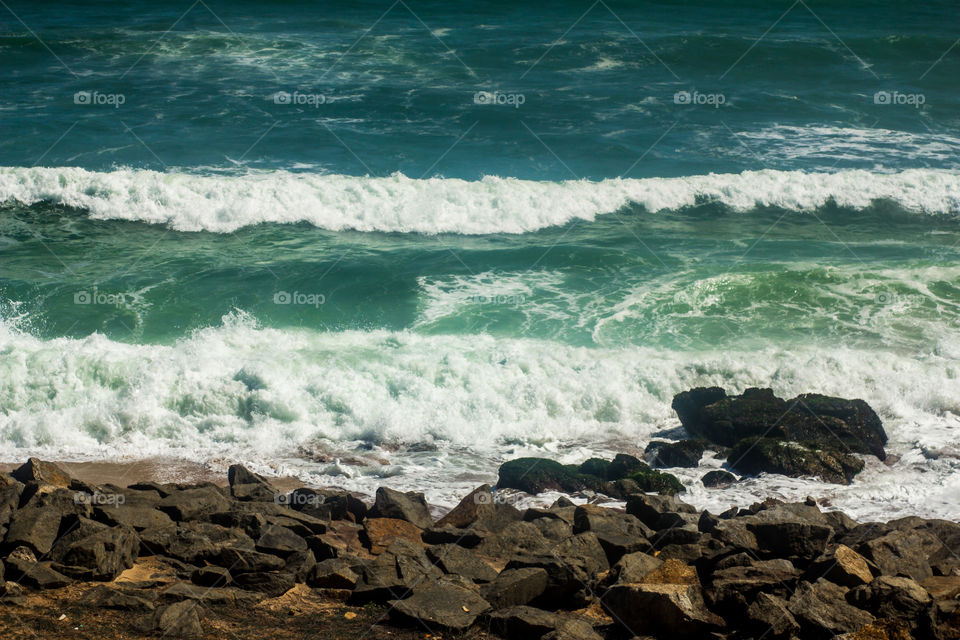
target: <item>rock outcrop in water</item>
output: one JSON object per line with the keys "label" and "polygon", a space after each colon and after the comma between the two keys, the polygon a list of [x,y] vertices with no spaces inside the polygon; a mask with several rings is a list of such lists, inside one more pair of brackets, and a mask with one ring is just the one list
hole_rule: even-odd
{"label": "rock outcrop in water", "polygon": [[[205,629],[230,621],[230,638],[261,638],[283,630],[323,638],[368,634],[373,638],[455,634],[468,638],[618,639],[639,636],[658,638],[935,638],[960,638],[960,524],[912,517],[884,523],[859,523],[838,512],[821,512],[813,501],[795,505],[772,500],[717,515],[698,510],[674,496],[627,492],[625,510],[559,500],[551,506],[521,510],[497,500],[499,492],[482,485],[436,524],[420,494],[380,489],[373,510],[342,508],[357,497],[331,490],[277,491],[268,480],[232,466],[229,486],[140,483],[125,488],[82,484],[52,464],[33,460],[12,475],[0,475],[0,594],[0,628],[39,629],[38,637],[67,637],[77,622],[94,634],[107,625],[124,637],[204,637]],[[590,461],[574,469],[526,460],[507,467],[506,477],[535,475],[530,488],[549,489],[587,474],[598,482],[622,481],[645,470],[637,459],[624,456],[612,461]],[[71,618],[62,634],[49,624],[62,611]],[[53,599],[56,616],[41,608]],[[388,618],[394,629],[375,626]]]}

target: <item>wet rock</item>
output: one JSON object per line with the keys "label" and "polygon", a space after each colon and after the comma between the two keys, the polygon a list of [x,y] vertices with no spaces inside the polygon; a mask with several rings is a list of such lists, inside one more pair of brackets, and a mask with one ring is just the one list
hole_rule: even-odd
{"label": "wet rock", "polygon": [[705,437],[709,427],[704,415],[706,407],[725,398],[726,394],[724,389],[717,387],[701,387],[679,393],[673,398],[672,407],[677,414],[682,424],[689,434],[694,436]]}
{"label": "wet rock", "polygon": [[724,621],[708,609],[703,599],[700,587],[695,585],[675,584],[646,584],[625,583],[612,586],[603,597],[602,606],[631,634],[661,634],[682,638],[701,638],[724,627]]}
{"label": "wet rock", "polygon": [[477,555],[456,544],[447,544],[428,548],[426,552],[429,559],[446,574],[457,575],[477,583],[487,583],[496,579],[498,574],[496,570],[488,564],[480,559]]}
{"label": "wet rock", "polygon": [[603,483],[600,478],[579,472],[577,467],[566,466],[546,458],[526,457],[508,461],[501,465],[497,484],[498,488],[513,488],[533,494],[538,494],[548,490],[557,491],[576,492],[586,489],[601,490]]}
{"label": "wet rock", "polygon": [[477,617],[490,609],[490,605],[472,590],[448,583],[435,583],[415,591],[411,597],[401,600],[390,601],[392,607],[391,616],[407,623],[422,621],[428,627],[454,632],[464,631],[470,627]]}
{"label": "wet rock", "polygon": [[466,528],[476,522],[493,518],[495,513],[492,490],[490,484],[483,484],[464,497],[457,506],[456,506],[435,524],[439,527],[448,526],[458,528]]}
{"label": "wet rock", "polygon": [[738,479],[732,474],[723,470],[714,470],[706,473],[701,479],[701,482],[705,487],[721,489],[736,483]]}
{"label": "wet rock", "polygon": [[30,457],[27,462],[10,473],[12,477],[22,483],[26,484],[32,482],[50,485],[56,487],[69,488],[71,483],[72,479],[63,469],[53,463],[42,461],[36,458]]}
{"label": "wet rock", "polygon": [[651,545],[648,539],[654,533],[633,515],[591,505],[582,505],[574,509],[573,527],[572,532],[577,534],[589,531],[595,534],[605,552],[610,563],[614,563],[626,554],[648,549]]}
{"label": "wet rock", "polygon": [[847,589],[825,580],[819,580],[815,583],[801,582],[788,602],[788,609],[802,628],[801,637],[828,640],[838,634],[854,632],[875,620],[872,615],[847,603],[845,597]]}
{"label": "wet rock", "polygon": [[749,631],[753,631],[759,637],[769,638],[773,640],[786,640],[795,636],[799,633],[800,627],[788,609],[786,601],[773,595],[760,592],[749,605],[746,612],[747,624],[745,625]]}
{"label": "wet rock", "polygon": [[793,408],[792,413],[800,418],[784,421],[784,436],[789,439],[799,441],[816,441],[826,444],[832,439],[842,442],[841,449],[856,453],[871,454],[882,460],[886,458],[884,448],[888,438],[878,416],[866,402],[858,399],[850,400],[816,394],[802,394],[789,401]]}
{"label": "wet rock", "polygon": [[371,553],[376,554],[382,553],[391,543],[398,539],[404,539],[414,544],[422,544],[422,530],[407,520],[384,517],[370,517],[364,521],[364,535],[369,544]]}
{"label": "wet rock", "polygon": [[812,582],[819,578],[824,578],[834,583],[847,587],[855,587],[870,583],[874,576],[866,559],[852,549],[842,544],[832,546],[808,568],[806,576]]}
{"label": "wet rock", "polygon": [[151,621],[150,630],[157,632],[163,637],[191,639],[202,637],[203,633],[198,611],[198,603],[191,601],[181,601],[157,609]]}
{"label": "wet rock", "polygon": [[229,570],[223,567],[213,566],[206,566],[196,569],[191,576],[191,581],[199,586],[214,587],[222,587],[229,586],[232,580]]}
{"label": "wet rock", "polygon": [[183,490],[172,493],[158,503],[157,508],[164,512],[177,522],[182,521],[193,520],[215,512],[227,511],[231,506],[229,501],[214,487],[203,487],[199,488]]}
{"label": "wet rock", "polygon": [[268,525],[263,528],[261,535],[255,545],[256,550],[285,558],[297,552],[303,552],[308,550],[308,546],[305,540],[288,529],[280,526]]}
{"label": "wet rock", "polygon": [[402,493],[385,487],[377,489],[374,507],[369,514],[369,518],[390,518],[408,521],[421,529],[429,528],[434,524],[425,500],[423,494],[415,492]]}
{"label": "wet rock", "polygon": [[500,609],[527,604],[539,597],[546,591],[548,584],[548,574],[543,568],[535,567],[514,569],[505,569],[489,584],[484,587],[482,594],[494,609]]}
{"label": "wet rock", "polygon": [[757,475],[761,473],[774,473],[791,477],[818,477],[825,481],[840,484],[850,484],[852,480],[864,467],[863,461],[853,455],[830,449],[815,449],[803,444],[768,438],[755,438],[743,439],[733,446],[728,455],[728,462],[733,469],[745,475]]}
{"label": "wet rock", "polygon": [[240,464],[230,465],[228,472],[228,479],[230,492],[234,499],[244,501],[273,502],[281,494],[263,477],[250,471]]}
{"label": "wet rock", "polygon": [[655,441],[648,444],[644,452],[646,461],[653,467],[677,467],[694,468],[699,466],[699,462],[706,448],[706,442],[702,440],[682,440],[678,442]]}

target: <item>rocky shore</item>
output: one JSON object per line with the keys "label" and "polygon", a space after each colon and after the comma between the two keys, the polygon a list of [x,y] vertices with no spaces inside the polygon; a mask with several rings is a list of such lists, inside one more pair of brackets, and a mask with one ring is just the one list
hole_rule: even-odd
{"label": "rocky shore", "polygon": [[[482,484],[437,520],[421,494],[380,487],[372,501],[335,489],[299,488],[286,492],[241,466],[230,467],[226,483],[92,485],[71,477],[58,465],[33,458],[0,479],[0,633],[3,637],[178,638],[432,638],[443,637],[572,640],[648,638],[846,638],[960,638],[960,523],[911,517],[885,522],[858,523],[839,511],[822,511],[814,500],[790,504],[772,500],[713,514],[682,502],[683,484],[658,468],[694,464],[708,447],[727,455],[727,470],[710,472],[702,481],[720,491],[740,475],[760,472],[817,475],[830,482],[851,482],[861,455],[882,458],[886,436],[876,414],[862,401],[805,395],[786,402],[761,389],[730,397],[720,389],[696,389],[677,396],[674,405],[691,439],[650,444],[646,462],[626,455],[569,466],[536,457],[509,461],[501,467],[497,488]],[[511,488],[534,493],[556,489],[600,502],[604,494],[618,499],[617,508],[559,498],[552,506],[520,509],[506,499]]]}

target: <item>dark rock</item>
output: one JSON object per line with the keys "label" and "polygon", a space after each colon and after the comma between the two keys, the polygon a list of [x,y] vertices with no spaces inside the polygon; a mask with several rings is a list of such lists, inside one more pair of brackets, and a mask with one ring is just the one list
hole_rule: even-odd
{"label": "dark rock", "polygon": [[482,594],[494,609],[499,609],[527,604],[539,597],[546,591],[548,584],[548,575],[545,569],[537,567],[515,569],[505,569],[489,584],[484,587]]}
{"label": "dark rock", "polygon": [[680,513],[697,514],[696,509],[672,496],[654,496],[642,494],[635,494],[627,497],[626,506],[627,513],[636,517],[645,525],[649,527],[655,526],[663,513]]}
{"label": "dark rock", "polygon": [[330,508],[330,518],[336,520],[349,520],[358,523],[362,523],[368,515],[368,510],[365,503],[351,494],[344,492],[340,492],[335,494],[327,496],[322,506]]}
{"label": "dark rock", "polygon": [[916,628],[933,601],[929,593],[919,584],[911,579],[902,577],[880,576],[869,584],[860,586],[847,593],[847,601],[858,608],[866,610],[880,618],[905,621],[911,627]]}
{"label": "dark rock", "polygon": [[701,478],[701,482],[705,487],[722,489],[736,483],[738,479],[732,474],[723,470],[715,470],[708,472]]}
{"label": "dark rock", "polygon": [[548,575],[548,588],[543,597],[563,601],[571,596],[585,585],[594,581],[599,573],[608,569],[609,565],[606,555],[595,534],[586,532],[574,536],[556,545],[546,553],[517,555],[507,563],[506,569],[514,569],[536,567],[544,569]]}
{"label": "dark rock", "polygon": [[478,553],[492,558],[509,559],[519,554],[544,554],[549,553],[551,545],[536,526],[528,522],[515,522],[508,525],[499,532],[484,539],[477,548]]}
{"label": "dark rock", "polygon": [[436,523],[438,527],[449,526],[459,528],[465,528],[478,521],[493,518],[495,511],[492,490],[490,484],[484,484],[474,490],[461,500],[459,504],[449,512]]}
{"label": "dark rock", "polygon": [[112,495],[123,496],[122,501],[115,501],[111,504],[98,505],[94,507],[95,516],[98,520],[114,525],[128,525],[138,531],[149,528],[169,526],[173,524],[173,520],[165,513],[157,509],[161,498],[155,491],[139,491],[128,489],[119,489]]}
{"label": "dark rock", "polygon": [[114,579],[123,571],[132,567],[138,555],[139,539],[132,527],[122,525],[108,528],[85,536],[75,541],[64,539],[57,544],[58,549],[55,555],[59,563],[71,567],[78,567],[90,570],[87,579],[108,581]]}
{"label": "dark rock", "polygon": [[101,609],[113,609],[127,611],[153,611],[155,607],[153,599],[148,596],[153,594],[147,591],[136,593],[103,585],[99,585],[83,594],[82,601],[85,605]]}
{"label": "dark rock", "polygon": [[614,481],[624,479],[630,477],[635,473],[650,468],[637,458],[627,454],[620,453],[615,455],[609,466],[607,473],[607,480]]}
{"label": "dark rock", "polygon": [[600,490],[603,484],[600,478],[578,472],[576,467],[572,468],[546,458],[527,457],[507,461],[500,466],[497,488],[513,488],[533,494],[537,494],[547,491],[556,491],[575,492],[587,489]]}
{"label": "dark rock", "polygon": [[802,628],[801,637],[817,640],[828,640],[839,634],[857,631],[874,620],[872,615],[847,603],[845,597],[847,589],[825,580],[819,580],[815,583],[800,582],[796,590],[789,600],[788,609]]}
{"label": "dark rock", "polygon": [[285,558],[285,565],[282,571],[293,576],[296,583],[305,583],[308,577],[317,563],[315,556],[311,550],[306,549],[304,550],[295,552]]}
{"label": "dark rock", "polygon": [[[793,413],[814,419],[788,421],[785,425],[785,436],[790,439],[801,441],[822,440],[828,442],[830,437],[837,439],[842,443],[842,450],[856,453],[871,454],[882,460],[885,458],[884,446],[888,439],[878,416],[865,401],[857,399],[851,400],[814,394],[802,394],[788,402],[793,406]],[[839,428],[832,422],[826,419],[831,418],[839,422]],[[827,433],[817,428],[818,423]]]}
{"label": "dark rock", "polygon": [[186,600],[168,605],[156,610],[150,625],[150,630],[160,633],[162,637],[191,639],[202,637],[203,633],[198,611],[198,603]]}
{"label": "dark rock", "polygon": [[361,581],[350,596],[350,603],[363,604],[370,602],[384,602],[390,599],[403,598],[416,587],[431,584],[443,576],[442,572],[430,562],[422,546],[398,538],[383,553],[361,567],[362,571]]}
{"label": "dark rock", "polygon": [[231,506],[229,501],[214,487],[204,487],[179,491],[172,493],[158,503],[157,508],[166,513],[174,520],[179,521],[193,520],[215,512],[227,511]]}
{"label": "dark rock", "polygon": [[731,606],[731,603],[753,601],[759,591],[774,595],[788,596],[792,591],[800,573],[790,561],[785,559],[755,560],[744,566],[734,566],[714,571],[709,592],[712,601],[719,606]]}
{"label": "dark rock", "polygon": [[449,544],[428,548],[426,551],[428,558],[445,573],[459,576],[477,583],[486,583],[496,579],[498,574],[496,570],[488,564],[480,559],[477,555],[456,544]]}
{"label": "dark rock", "polygon": [[191,581],[199,586],[214,587],[222,587],[229,586],[232,581],[231,573],[226,568],[215,566],[206,566],[196,569],[191,576]]}
{"label": "dark rock", "polygon": [[285,558],[294,553],[308,551],[308,546],[305,540],[288,529],[280,526],[272,525],[266,525],[255,545],[256,550]]}
{"label": "dark rock", "polygon": [[693,439],[674,442],[654,441],[648,444],[644,451],[646,460],[652,467],[677,467],[694,468],[699,466],[699,462],[706,448],[706,441]]}
{"label": "dark rock", "polygon": [[162,591],[159,596],[165,601],[203,600],[204,605],[229,605],[250,606],[263,600],[266,596],[262,593],[245,591],[231,587],[203,587],[184,582],[177,582]]}
{"label": "dark rock", "polygon": [[699,586],[686,584],[650,584],[624,583],[612,586],[603,597],[602,604],[612,617],[630,633],[635,635],[647,633],[682,638],[701,638],[724,627],[724,621],[707,608]]}
{"label": "dark rock", "polygon": [[295,579],[292,574],[280,572],[251,572],[238,574],[234,578],[234,584],[241,589],[265,594],[269,597],[277,597],[285,593],[295,586]]}
{"label": "dark rock", "polygon": [[432,527],[424,531],[421,535],[423,541],[428,544],[457,544],[469,549],[477,546],[484,540],[485,536],[473,529],[459,529],[451,527]]}
{"label": "dark rock", "polygon": [[48,554],[57,538],[62,516],[57,510],[40,507],[26,507],[15,511],[10,520],[2,548],[9,549],[25,545],[40,555]]}
{"label": "dark rock", "polygon": [[191,564],[198,564],[205,560],[214,560],[224,546],[254,550],[254,541],[241,530],[227,528],[204,522],[185,522],[175,526],[145,529],[140,534],[140,555],[163,555],[178,559]]}
{"label": "dark rock", "polygon": [[26,484],[32,482],[50,485],[63,488],[69,488],[71,483],[72,478],[62,469],[53,463],[42,461],[36,458],[30,457],[27,462],[10,473],[12,477],[22,483]]}
{"label": "dark rock", "polygon": [[661,567],[665,561],[651,555],[641,552],[637,552],[625,555],[614,565],[612,572],[612,577],[614,581],[622,583],[636,583],[643,582],[645,577]]}
{"label": "dark rock", "polygon": [[590,624],[583,620],[570,619],[566,619],[559,622],[559,626],[554,630],[542,636],[540,640],[603,640]]}
{"label": "dark rock", "polygon": [[591,505],[581,505],[574,510],[573,534],[589,531],[596,535],[605,552],[610,563],[615,563],[625,554],[644,550],[650,547],[649,538],[653,532],[633,515]]}
{"label": "dark rock", "polygon": [[924,548],[922,537],[915,532],[895,531],[862,543],[857,549],[862,555],[874,563],[884,575],[905,576],[917,581],[921,581],[933,575]]}
{"label": "dark rock", "polygon": [[390,603],[392,607],[391,616],[405,622],[423,622],[428,629],[438,629],[454,632],[464,631],[470,627],[478,616],[490,609],[490,605],[472,590],[453,584],[438,582],[416,590],[411,597],[401,600],[395,600]]}
{"label": "dark rock", "polygon": [[261,476],[250,471],[241,465],[236,464],[230,466],[228,470],[228,480],[231,495],[238,500],[245,501],[274,502],[280,494],[268,481]]}
{"label": "dark rock", "polygon": [[3,535],[4,527],[8,524],[13,513],[19,506],[24,485],[6,474],[0,474],[0,538]]}
{"label": "dark rock", "polygon": [[557,629],[562,624],[563,618],[556,614],[528,606],[513,606],[490,614],[487,619],[491,631],[511,640],[515,639],[538,638]]}
{"label": "dark rock", "polygon": [[815,476],[825,481],[841,484],[850,484],[855,475],[863,470],[864,464],[858,457],[835,450],[825,449],[815,449],[799,443],[766,438],[747,438],[737,443],[729,452],[728,463],[738,472],[749,475],[757,475],[764,472],[794,477]]}
{"label": "dark rock", "polygon": [[73,581],[70,577],[66,576],[51,568],[50,562],[38,562],[32,550],[24,546],[20,546],[11,551],[5,560],[5,578],[21,584],[39,589],[57,589],[68,585]]}
{"label": "dark rock", "polygon": [[262,573],[281,570],[285,565],[284,561],[276,555],[265,553],[251,549],[240,548],[231,546],[225,546],[220,549],[216,559],[217,565],[228,569],[235,579],[242,573]]}
{"label": "dark rock", "polygon": [[700,387],[676,394],[672,402],[672,407],[677,414],[681,422],[688,433],[695,436],[703,434],[707,428],[701,425],[704,421],[704,408],[727,397],[724,389],[717,387],[704,388]]}
{"label": "dark rock", "polygon": [[808,560],[813,560],[822,554],[833,535],[833,530],[819,518],[808,518],[782,507],[765,510],[752,517],[746,517],[747,526],[754,536],[761,551],[776,557],[797,558]]}
{"label": "dark rock", "polygon": [[434,524],[424,497],[422,493],[412,492],[404,493],[381,486],[376,493],[375,505],[368,516],[372,518],[391,518],[408,521],[422,529],[430,528]]}
{"label": "dark rock", "polygon": [[800,627],[788,609],[786,600],[762,592],[757,594],[755,599],[749,605],[746,612],[747,624],[745,625],[748,631],[753,631],[758,637],[769,638],[773,640],[786,640],[795,636],[799,633]]}
{"label": "dark rock", "polygon": [[598,458],[590,458],[581,464],[578,469],[579,473],[598,477],[604,479],[609,479],[609,470],[612,462]]}
{"label": "dark rock", "polygon": [[355,588],[360,578],[359,574],[353,570],[354,564],[347,559],[335,558],[317,563],[310,573],[307,579],[307,585],[318,588],[347,589],[351,590]]}

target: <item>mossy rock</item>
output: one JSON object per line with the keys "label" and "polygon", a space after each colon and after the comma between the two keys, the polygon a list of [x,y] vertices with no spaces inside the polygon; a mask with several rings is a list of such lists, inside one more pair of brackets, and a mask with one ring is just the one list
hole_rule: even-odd
{"label": "mossy rock", "polygon": [[644,452],[648,463],[655,467],[675,467],[694,468],[699,466],[699,462],[708,444],[704,439],[689,439],[675,442],[655,441],[649,443]]}
{"label": "mossy rock", "polygon": [[641,463],[644,467],[633,472],[628,478],[636,483],[642,491],[647,493],[654,492],[663,495],[674,495],[685,492],[685,488],[678,478],[671,474],[662,472],[652,469],[644,463]]}
{"label": "mossy rock", "polygon": [[603,479],[609,479],[609,470],[611,466],[611,462],[600,458],[590,458],[580,465],[578,469],[579,473],[591,475]]}
{"label": "mossy rock", "polygon": [[535,494],[550,490],[572,492],[588,489],[596,491],[603,489],[604,482],[595,476],[579,473],[578,467],[571,465],[564,465],[546,458],[526,457],[505,462],[499,470],[498,488],[512,488]]}
{"label": "mossy rock", "polygon": [[756,475],[762,472],[774,473],[791,477],[817,476],[828,482],[843,484],[850,484],[855,475],[864,469],[864,462],[855,456],[835,450],[816,447],[810,444],[767,438],[747,438],[736,444],[729,452],[728,462],[733,469],[743,474]]}

